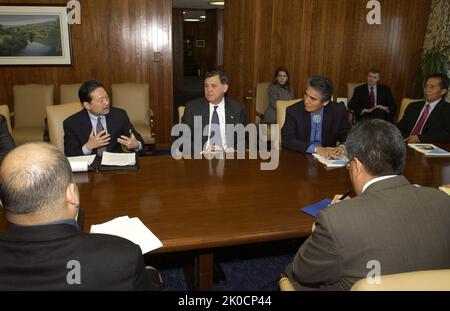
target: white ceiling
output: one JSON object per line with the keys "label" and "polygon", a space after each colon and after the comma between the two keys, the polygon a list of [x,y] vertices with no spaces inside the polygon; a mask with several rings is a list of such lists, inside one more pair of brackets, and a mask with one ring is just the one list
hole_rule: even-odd
{"label": "white ceiling", "polygon": [[173,0],[173,7],[176,8],[197,9],[219,9],[224,7],[222,6],[214,6],[207,4],[212,0]]}

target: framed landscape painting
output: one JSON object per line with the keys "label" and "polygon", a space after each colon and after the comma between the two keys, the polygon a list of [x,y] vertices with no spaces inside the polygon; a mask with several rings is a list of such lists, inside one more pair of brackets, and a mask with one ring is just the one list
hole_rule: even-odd
{"label": "framed landscape painting", "polygon": [[68,17],[66,6],[12,6],[0,5],[0,65],[71,65],[72,63]]}

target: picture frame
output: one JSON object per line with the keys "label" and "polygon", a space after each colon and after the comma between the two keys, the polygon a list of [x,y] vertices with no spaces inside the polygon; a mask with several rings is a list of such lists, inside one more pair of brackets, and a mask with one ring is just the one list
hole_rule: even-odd
{"label": "picture frame", "polygon": [[204,48],[205,46],[205,40],[196,40],[196,47],[200,48]]}
{"label": "picture frame", "polygon": [[68,12],[66,6],[33,5],[27,6],[20,6],[0,5],[0,66],[7,66],[34,65],[72,65],[72,50],[70,36],[70,29],[68,19]]}

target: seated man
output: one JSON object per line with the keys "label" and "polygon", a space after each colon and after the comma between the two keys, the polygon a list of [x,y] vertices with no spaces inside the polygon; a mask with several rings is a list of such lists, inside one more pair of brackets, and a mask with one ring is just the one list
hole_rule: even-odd
{"label": "seated man", "polygon": [[396,110],[396,106],[389,86],[378,84],[380,77],[380,71],[377,69],[371,69],[368,74],[367,79],[367,84],[362,85],[355,88],[353,95],[349,102],[348,107],[349,109],[353,110],[354,115],[357,122],[366,119],[370,119],[377,118],[386,120],[392,122]]}
{"label": "seated man", "polygon": [[317,153],[327,158],[339,158],[344,152],[344,148],[336,147],[338,142],[343,143],[350,129],[350,125],[347,118],[345,105],[331,102],[333,90],[332,82],[328,78],[319,76],[311,76],[307,82],[307,87],[304,100],[290,106],[286,109],[286,119],[283,127],[281,131],[283,148],[289,149],[303,153]]}
{"label": "seated man", "polygon": [[136,152],[143,151],[144,142],[141,136],[133,127],[130,122],[126,111],[118,108],[111,107],[109,98],[102,84],[97,81],[87,81],[79,88],[79,99],[85,109],[69,117],[63,122],[64,132],[64,148],[66,156],[76,156],[94,154],[102,155],[103,151],[114,152],[132,151]]}
{"label": "seated man", "polygon": [[116,236],[100,234],[86,234],[79,229],[75,218],[78,212],[79,196],[77,187],[73,180],[70,166],[65,156],[54,147],[44,143],[29,143],[16,148],[7,155],[0,169],[0,197],[8,222],[7,230],[0,237],[0,290],[161,290],[161,284],[157,270],[146,270],[140,247],[129,241]]}
{"label": "seated man", "polygon": [[[231,99],[225,97],[228,87],[228,79],[222,71],[212,71],[207,74],[204,83],[204,97],[193,100],[187,103],[181,122],[189,126],[190,130],[191,150],[195,153],[203,151],[218,151],[230,149],[236,149],[238,139],[236,133],[232,136],[228,135],[226,128],[226,124],[235,125],[240,124],[247,126],[247,114],[243,105]],[[202,145],[195,148],[194,143],[195,131],[196,129],[194,119],[196,117],[201,117],[201,128],[197,128],[202,132]],[[209,136],[203,135],[203,130],[208,127]]]}
{"label": "seated man", "polygon": [[373,266],[378,266],[382,275],[422,270],[450,268],[450,196],[437,189],[417,186],[410,183],[402,174],[405,167],[406,148],[399,130],[392,124],[383,120],[375,119],[359,123],[350,132],[346,141],[346,147],[349,159],[348,167],[351,182],[357,196],[349,200],[340,201],[342,195],[335,195],[332,205],[318,212],[315,222],[315,229],[296,254],[293,263],[285,269],[297,290],[349,290],[356,281],[373,275]]}
{"label": "seated man", "polygon": [[406,142],[411,143],[417,143],[421,142],[425,143],[436,142],[450,142],[450,103],[445,101],[445,97],[448,91],[449,85],[449,79],[447,75],[442,73],[435,73],[428,76],[425,81],[424,90],[424,94],[426,101],[420,101],[409,104],[402,119],[397,124]]}
{"label": "seated man", "polygon": [[1,162],[8,152],[14,148],[15,144],[13,139],[10,134],[7,126],[7,122],[6,118],[2,115],[0,115],[0,162]]}

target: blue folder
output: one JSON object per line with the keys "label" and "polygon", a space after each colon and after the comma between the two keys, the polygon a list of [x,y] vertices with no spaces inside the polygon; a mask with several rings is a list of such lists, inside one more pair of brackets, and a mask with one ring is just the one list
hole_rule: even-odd
{"label": "blue folder", "polygon": [[304,207],[300,209],[303,212],[311,216],[316,217],[317,213],[324,208],[330,205],[332,201],[331,199],[327,198],[323,200],[318,202]]}

